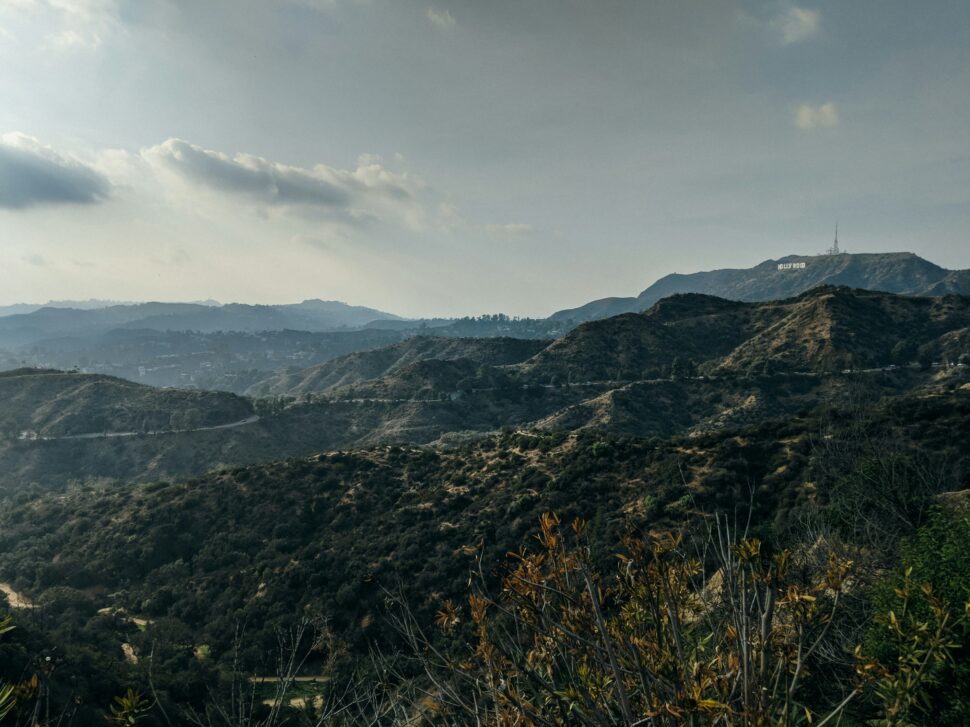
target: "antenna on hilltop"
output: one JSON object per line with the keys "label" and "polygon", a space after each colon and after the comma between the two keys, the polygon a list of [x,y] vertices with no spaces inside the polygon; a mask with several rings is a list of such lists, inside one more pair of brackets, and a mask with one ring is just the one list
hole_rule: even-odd
{"label": "antenna on hilltop", "polygon": [[826,251],[826,254],[831,255],[838,255],[842,253],[839,247],[838,236],[838,223],[836,223],[835,229],[835,233],[833,246]]}

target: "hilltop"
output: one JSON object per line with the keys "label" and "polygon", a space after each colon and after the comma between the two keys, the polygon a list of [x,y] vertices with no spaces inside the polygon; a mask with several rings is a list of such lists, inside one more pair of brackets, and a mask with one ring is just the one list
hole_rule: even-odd
{"label": "hilltop", "polygon": [[746,303],[697,294],[680,294],[664,299],[641,314],[623,314],[581,325],[518,367],[529,376],[555,376],[576,381],[588,380],[656,378],[677,359],[691,359],[709,373],[749,370],[753,366],[764,365],[790,371],[828,371],[907,364],[922,356],[925,360],[940,361],[945,349],[955,359],[970,352],[965,347],[970,319],[970,297],[954,295],[934,298],[912,297],[823,285],[786,300]]}
{"label": "hilltop", "polygon": [[426,336],[418,336],[396,344],[362,352],[353,353],[313,367],[281,371],[251,386],[247,393],[251,395],[280,395],[299,396],[309,393],[318,393],[390,375],[420,361],[431,360],[446,361],[465,360],[471,365],[488,365],[499,366],[521,362],[547,346],[547,341],[512,338],[446,338]]}
{"label": "hilltop", "polygon": [[[28,428],[51,434],[103,431],[103,422],[138,433],[186,418],[155,401],[180,402],[193,413],[190,421],[220,423],[247,417],[251,404],[231,395],[153,389],[106,377],[69,373],[12,375],[0,380],[4,394],[22,414],[0,440],[0,484],[9,487],[32,482],[56,488],[83,476],[143,481],[192,477],[218,464],[232,466],[321,451],[389,443],[431,443],[441,439],[476,437],[507,427],[533,427],[551,431],[602,430],[640,436],[700,434],[759,421],[768,413],[795,415],[819,405],[859,395],[875,397],[958,388],[968,379],[970,356],[970,297],[918,298],[824,286],[784,301],[745,303],[695,294],[671,296],[642,314],[628,314],[586,323],[556,341],[415,338],[363,353],[354,353],[318,366],[277,375],[252,392],[274,397],[254,402],[261,419],[235,428],[113,438],[18,441],[17,433]],[[103,418],[95,403],[113,401]]]}
{"label": "hilltop", "polygon": [[252,404],[241,397],[226,393],[154,388],[107,376],[49,370],[19,369],[0,374],[0,430],[7,438],[54,439],[80,437],[99,434],[183,430],[224,425],[253,415]]}
{"label": "hilltop", "polygon": [[550,318],[554,320],[571,320],[576,323],[609,317],[623,313],[644,311],[661,299],[678,293],[700,293],[740,301],[762,301],[792,297],[820,285],[833,285],[916,296],[935,296],[953,293],[970,294],[970,270],[950,271],[908,252],[893,253],[870,253],[805,256],[791,255],[775,260],[769,259],[749,269],[724,269],[686,274],[675,273],[661,278],[635,297],[618,297],[596,300],[579,307],[556,312]]}

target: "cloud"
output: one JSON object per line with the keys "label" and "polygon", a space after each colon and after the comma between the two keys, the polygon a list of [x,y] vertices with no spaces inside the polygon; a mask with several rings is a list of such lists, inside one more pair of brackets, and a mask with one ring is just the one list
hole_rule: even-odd
{"label": "cloud", "polygon": [[449,29],[456,26],[456,21],[448,9],[438,10],[429,6],[425,14],[430,22],[437,27],[443,29]]}
{"label": "cloud", "polygon": [[48,30],[43,39],[43,50],[59,52],[73,50],[98,48],[106,38],[121,28],[119,0],[8,0],[0,5],[5,11],[33,19]]}
{"label": "cloud", "polygon": [[829,102],[818,106],[813,106],[809,104],[802,104],[795,110],[794,123],[797,128],[804,130],[810,130],[818,128],[831,128],[839,125],[839,115],[836,107],[833,103]]}
{"label": "cloud", "polygon": [[781,42],[786,45],[797,43],[807,40],[817,35],[821,26],[821,16],[819,11],[802,8],[795,5],[790,5],[782,13],[772,20],[771,26],[780,36]]}
{"label": "cloud", "polygon": [[0,134],[0,208],[13,209],[23,209],[43,205],[68,204],[93,204],[106,199],[110,192],[110,184],[100,173],[73,158],[64,156],[31,137],[18,133]]}
{"label": "cloud", "polygon": [[37,267],[47,267],[49,264],[48,260],[42,255],[34,253],[22,256],[23,261]]}
{"label": "cloud", "polygon": [[153,167],[173,173],[187,182],[226,193],[248,196],[268,206],[336,208],[351,208],[372,198],[409,199],[416,184],[407,175],[390,172],[374,157],[364,156],[355,170],[341,170],[321,164],[308,168],[286,165],[253,155],[241,153],[231,157],[223,153],[201,147],[179,139],[170,139],[141,153]]}
{"label": "cloud", "polygon": [[208,191],[217,196],[213,200],[237,204],[245,199],[252,213],[264,219],[286,217],[308,219],[327,227],[327,235],[346,240],[364,228],[385,225],[422,232],[439,226],[429,200],[434,194],[421,179],[404,172],[391,171],[375,155],[362,155],[354,169],[341,169],[322,164],[306,167],[285,164],[250,154],[238,153],[232,156],[178,139],[170,139],[160,144],[141,151],[138,157],[154,178],[178,202],[186,198],[197,208],[199,191]]}

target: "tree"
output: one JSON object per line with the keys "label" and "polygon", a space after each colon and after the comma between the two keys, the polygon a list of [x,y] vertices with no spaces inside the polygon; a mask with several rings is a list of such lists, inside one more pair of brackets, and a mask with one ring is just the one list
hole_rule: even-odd
{"label": "tree", "polygon": [[671,378],[676,379],[683,379],[687,374],[687,368],[683,360],[679,355],[673,359],[671,366]]}
{"label": "tree", "polygon": [[893,346],[891,353],[891,359],[894,364],[901,365],[907,365],[911,363],[916,359],[917,349],[915,345],[912,341],[906,339],[902,339]]}

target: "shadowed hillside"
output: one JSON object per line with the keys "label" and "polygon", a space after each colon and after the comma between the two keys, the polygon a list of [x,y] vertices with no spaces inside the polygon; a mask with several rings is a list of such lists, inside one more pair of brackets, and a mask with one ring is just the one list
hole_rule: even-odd
{"label": "shadowed hillside", "polygon": [[21,369],[0,373],[0,430],[8,439],[21,437],[59,438],[95,434],[182,430],[223,425],[244,419],[254,413],[248,401],[232,394],[153,388],[106,376],[59,372],[50,370]]}
{"label": "shadowed hillside", "polygon": [[443,361],[466,360],[470,364],[499,366],[523,361],[545,347],[546,342],[526,339],[500,338],[451,338],[418,336],[397,344],[369,351],[354,353],[317,366],[299,370],[282,371],[252,386],[247,393],[258,396],[273,395],[299,396],[304,394],[322,392],[343,386],[386,376],[417,362],[430,359]]}

